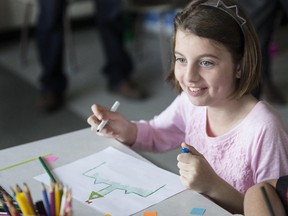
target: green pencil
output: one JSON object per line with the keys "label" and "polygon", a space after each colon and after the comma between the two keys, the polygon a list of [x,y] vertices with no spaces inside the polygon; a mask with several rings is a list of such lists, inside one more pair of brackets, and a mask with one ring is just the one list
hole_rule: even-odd
{"label": "green pencil", "polygon": [[57,182],[55,178],[52,173],[47,166],[44,160],[40,155],[39,158],[39,159],[42,165],[49,176],[54,183],[56,183]]}

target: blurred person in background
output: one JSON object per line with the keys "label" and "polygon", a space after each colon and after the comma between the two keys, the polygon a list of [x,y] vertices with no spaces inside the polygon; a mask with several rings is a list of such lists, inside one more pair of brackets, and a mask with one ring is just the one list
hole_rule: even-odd
{"label": "blurred person in background", "polygon": [[[51,112],[57,110],[63,106],[65,101],[65,93],[68,87],[68,79],[64,69],[64,29],[63,20],[68,0],[39,0],[39,13],[37,25],[37,43],[39,58],[42,69],[40,79],[41,94],[37,105],[42,111]],[[123,38],[122,12],[122,1],[118,0],[94,0],[95,6],[97,27],[99,31],[100,38],[106,62],[103,72],[107,80],[107,87],[109,91],[117,93],[132,99],[143,99],[147,95],[132,82],[131,77],[133,70],[133,63],[129,53],[125,50]]]}

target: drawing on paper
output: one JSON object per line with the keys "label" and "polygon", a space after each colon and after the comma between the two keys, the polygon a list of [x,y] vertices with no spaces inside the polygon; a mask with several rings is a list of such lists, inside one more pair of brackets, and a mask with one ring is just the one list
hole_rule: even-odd
{"label": "drawing on paper", "polygon": [[[93,184],[96,185],[102,185],[102,188],[96,191],[91,192],[89,197],[85,202],[89,204],[93,202],[92,200],[99,199],[97,198],[102,198],[116,190],[121,190],[126,194],[134,194],[143,197],[147,197],[153,194],[162,188],[167,184],[165,184],[155,189],[149,189],[133,186],[131,186],[122,181],[120,183],[120,179],[115,178],[115,179],[111,180],[111,179],[113,175],[107,174],[108,169],[105,166],[109,165],[105,162],[103,162],[97,166],[86,171],[82,174],[85,176],[93,179]],[[117,172],[117,170],[111,170],[111,166],[110,168],[111,172]]]}

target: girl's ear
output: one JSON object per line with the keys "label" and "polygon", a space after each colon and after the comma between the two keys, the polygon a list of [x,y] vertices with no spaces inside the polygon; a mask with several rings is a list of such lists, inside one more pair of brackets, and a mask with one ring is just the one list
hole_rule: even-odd
{"label": "girl's ear", "polygon": [[238,64],[236,70],[236,78],[240,79],[241,77],[241,72],[242,72],[241,68],[241,64]]}

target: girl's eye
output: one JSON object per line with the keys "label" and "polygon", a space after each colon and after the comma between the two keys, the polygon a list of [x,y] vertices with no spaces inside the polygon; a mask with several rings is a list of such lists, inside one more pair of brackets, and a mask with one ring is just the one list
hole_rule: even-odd
{"label": "girl's eye", "polygon": [[182,64],[186,63],[187,62],[185,58],[179,58],[181,57],[177,58],[176,57],[176,62],[178,62]]}
{"label": "girl's eye", "polygon": [[213,65],[213,63],[209,61],[205,60],[201,61],[200,61],[199,65],[200,63],[201,66],[208,67]]}

